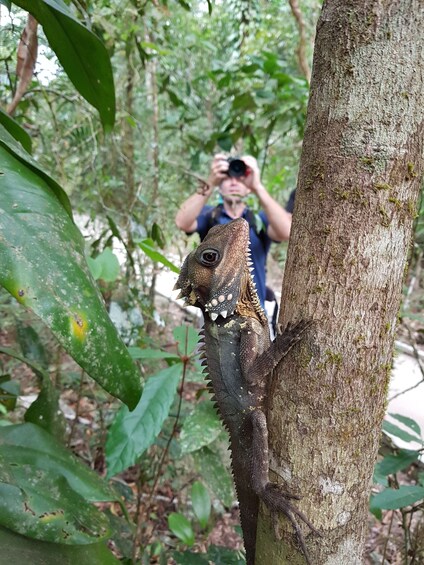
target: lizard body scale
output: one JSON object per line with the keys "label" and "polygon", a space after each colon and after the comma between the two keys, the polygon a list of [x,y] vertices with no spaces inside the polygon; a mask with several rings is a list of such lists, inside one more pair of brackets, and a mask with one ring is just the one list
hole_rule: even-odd
{"label": "lizard body scale", "polygon": [[211,228],[203,242],[186,258],[175,286],[187,303],[201,308],[204,314],[204,327],[202,336],[203,360],[218,411],[229,432],[233,474],[240,511],[240,518],[246,552],[246,565],[255,565],[256,532],[259,506],[261,500],[273,511],[282,512],[292,523],[307,563],[310,562],[301,530],[295,517],[305,522],[313,532],[317,532],[307,519],[291,504],[290,499],[297,498],[284,492],[280,485],[269,482],[268,437],[266,417],[272,385],[272,373],[277,364],[300,339],[304,331],[310,326],[309,322],[300,322],[278,335],[274,341],[270,342],[268,322],[260,304],[250,272],[249,237],[249,224],[242,218]]}

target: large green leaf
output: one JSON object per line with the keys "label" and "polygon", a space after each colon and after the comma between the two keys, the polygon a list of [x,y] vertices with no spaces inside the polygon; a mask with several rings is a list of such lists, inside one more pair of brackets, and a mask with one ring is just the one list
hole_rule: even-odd
{"label": "large green leaf", "polygon": [[235,497],[232,479],[219,454],[212,451],[207,447],[205,447],[192,453],[196,468],[199,474],[218,499],[229,509],[234,502]]}
{"label": "large green leaf", "polygon": [[412,434],[402,429],[396,425],[391,422],[384,420],[382,426],[383,431],[400,439],[406,442],[416,442],[423,443],[420,437]]}
{"label": "large green leaf", "polygon": [[212,443],[220,434],[223,428],[220,420],[213,406],[212,402],[208,401],[204,401],[197,404],[194,410],[185,420],[180,436],[180,444],[182,453],[190,453],[195,451]]}
{"label": "large green leaf", "polygon": [[25,424],[0,428],[0,524],[22,535],[50,542],[77,545],[91,544],[106,538],[109,534],[109,523],[105,515],[89,502],[117,499],[117,495],[93,472],[81,463],[67,450],[51,436],[38,427],[31,424]]}
{"label": "large green leaf", "polygon": [[393,418],[397,420],[410,429],[419,436],[421,436],[421,430],[419,424],[413,419],[403,415],[394,413],[389,413],[389,415]]}
{"label": "large green leaf", "polygon": [[376,509],[397,509],[406,507],[424,499],[424,487],[413,485],[403,485],[398,489],[386,489],[373,497],[372,503],[372,507]]}
{"label": "large green leaf", "polygon": [[[64,208],[71,219],[73,219],[71,205],[68,196],[58,183],[43,170],[38,163],[23,147],[9,131],[9,130],[0,124],[0,145],[9,152],[17,159],[21,161],[27,167],[38,175],[46,184]],[[3,159],[0,160],[1,167],[3,167]],[[4,173],[3,169],[0,169],[0,173]],[[18,167],[18,172],[21,170]]]}
{"label": "large green leaf", "polygon": [[120,563],[107,548],[106,543],[102,542],[81,546],[72,546],[40,541],[25,537],[15,533],[5,528],[0,527],[1,562],[6,563],[12,563],[21,564],[26,563],[30,565],[66,565],[116,565]]}
{"label": "large green leaf", "polygon": [[405,469],[412,463],[418,460],[420,453],[419,451],[400,450],[399,453],[394,454],[390,454],[386,456],[377,464],[375,468],[375,472],[378,476],[382,476],[387,477],[387,475],[394,474],[401,470]]}
{"label": "large green leaf", "polygon": [[21,452],[21,462],[27,461],[33,468],[36,462],[40,465],[40,469],[44,469],[65,477],[72,488],[88,501],[108,501],[117,499],[115,491],[93,471],[85,465],[57,440],[41,428],[31,423],[12,425],[0,428],[0,449],[12,448],[16,450],[17,457]]}
{"label": "large green leaf", "polygon": [[115,96],[111,63],[106,48],[99,38],[74,18],[66,4],[61,0],[13,0],[14,3],[32,14],[42,26],[51,47],[54,51],[68,76],[81,95],[98,110],[104,127],[107,131],[113,127],[115,116]]}
{"label": "large green leaf", "polygon": [[17,155],[11,137],[0,127],[0,160],[3,173],[0,178],[0,283],[24,306],[32,309],[50,328],[65,348],[83,368],[109,392],[122,400],[131,408],[138,403],[141,388],[139,374],[116,330],[108,316],[101,296],[90,274],[84,255],[84,240],[62,204],[60,186],[53,191],[50,183]]}
{"label": "large green leaf", "polygon": [[182,364],[178,363],[160,371],[155,375],[149,378],[145,385],[141,399],[134,411],[130,413],[126,407],[122,407],[110,429],[106,445],[106,456],[108,468],[108,476],[112,476],[122,471],[135,463],[138,458],[154,441],[158,435],[167,416],[175,395],[177,385],[181,377],[182,371]]}

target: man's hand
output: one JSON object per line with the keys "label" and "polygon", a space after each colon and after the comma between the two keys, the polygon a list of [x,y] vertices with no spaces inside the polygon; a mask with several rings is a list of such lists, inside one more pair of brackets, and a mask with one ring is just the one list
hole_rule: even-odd
{"label": "man's hand", "polygon": [[216,154],[214,157],[212,162],[208,179],[208,185],[212,188],[219,185],[222,181],[228,178],[227,173],[229,165],[227,158],[224,154]]}
{"label": "man's hand", "polygon": [[240,179],[246,187],[250,189],[253,193],[257,195],[261,190],[265,190],[262,184],[260,176],[260,172],[258,164],[256,159],[252,156],[247,155],[242,157],[241,158],[248,168],[247,174]]}

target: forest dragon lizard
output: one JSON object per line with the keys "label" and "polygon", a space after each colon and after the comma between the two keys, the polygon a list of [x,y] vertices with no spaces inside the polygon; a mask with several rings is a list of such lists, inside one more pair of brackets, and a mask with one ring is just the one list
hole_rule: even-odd
{"label": "forest dragon lizard", "polygon": [[300,518],[316,533],[314,528],[302,513],[289,501],[298,498],[287,493],[276,483],[269,482],[268,435],[266,415],[272,383],[272,373],[277,364],[300,339],[302,334],[311,324],[303,321],[287,329],[271,343],[267,319],[259,301],[250,271],[251,266],[249,248],[249,224],[241,218],[226,224],[213,227],[199,246],[187,256],[174,289],[180,289],[180,297],[184,297],[187,304],[201,308],[204,315],[204,329],[202,335],[203,361],[219,412],[230,435],[233,474],[240,508],[240,517],[246,552],[247,565],[254,565],[255,559],[256,532],[259,504],[262,500],[271,511],[283,513],[291,522],[307,562],[310,562],[302,534],[296,518]]}

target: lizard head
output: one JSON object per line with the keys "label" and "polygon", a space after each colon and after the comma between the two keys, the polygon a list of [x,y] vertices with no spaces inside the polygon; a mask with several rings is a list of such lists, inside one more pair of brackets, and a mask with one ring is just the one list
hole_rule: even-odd
{"label": "lizard head", "polygon": [[[249,225],[246,220],[239,218],[227,224],[215,226],[211,228],[202,243],[188,255],[182,267],[175,288],[181,290],[179,298],[186,298],[186,304],[200,307],[214,322],[219,315],[225,318],[231,315],[236,311],[244,315],[253,315],[257,318],[261,308],[250,273],[251,265],[249,247]],[[246,308],[252,310],[252,313],[247,312]]]}

